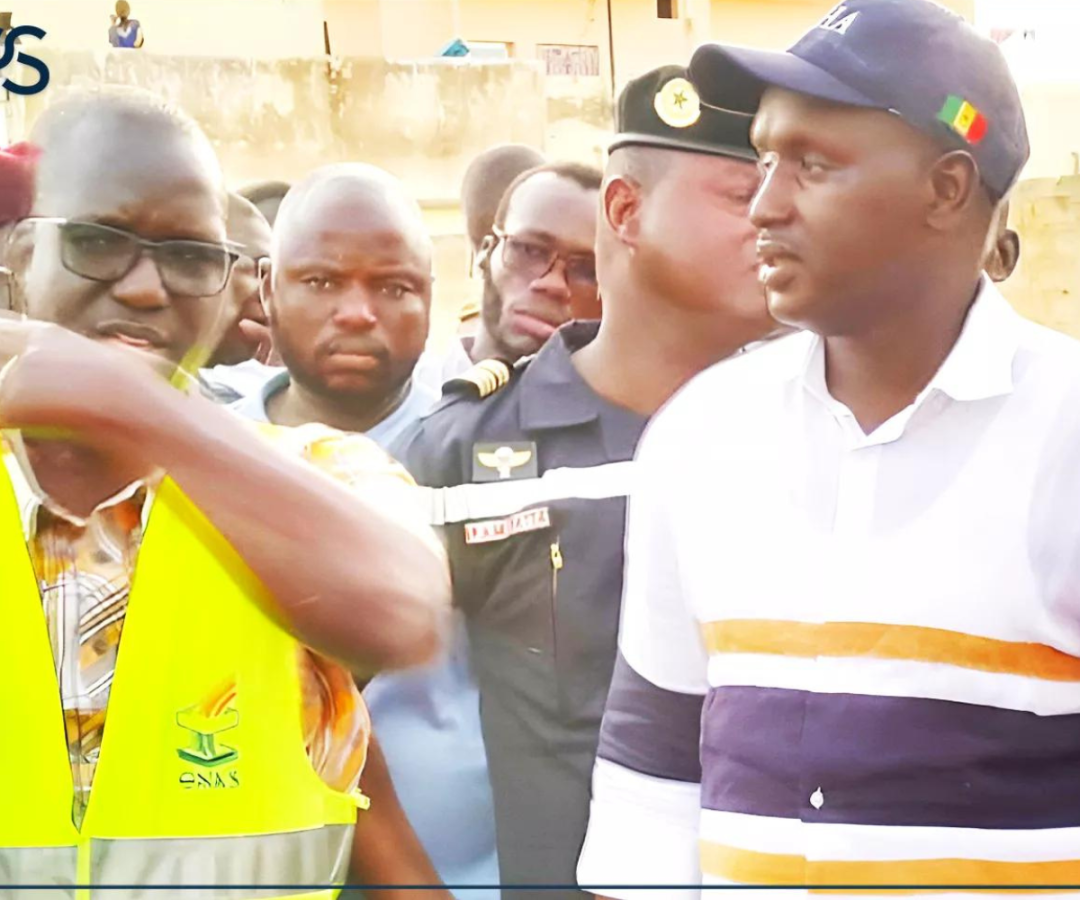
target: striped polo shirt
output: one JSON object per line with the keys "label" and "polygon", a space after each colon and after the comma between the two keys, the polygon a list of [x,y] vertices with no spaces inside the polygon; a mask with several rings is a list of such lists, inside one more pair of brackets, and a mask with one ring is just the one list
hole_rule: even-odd
{"label": "striped polo shirt", "polygon": [[[822,339],[804,333],[702,373],[654,420],[641,444],[631,493],[620,654],[602,728],[588,835],[579,864],[579,881],[603,895],[640,899],[644,894],[612,885],[927,885],[948,887],[1080,884],[1080,343],[1021,319],[985,280],[954,347],[931,382],[911,405],[868,435],[826,388]],[[697,891],[668,889],[658,895],[690,898]]]}

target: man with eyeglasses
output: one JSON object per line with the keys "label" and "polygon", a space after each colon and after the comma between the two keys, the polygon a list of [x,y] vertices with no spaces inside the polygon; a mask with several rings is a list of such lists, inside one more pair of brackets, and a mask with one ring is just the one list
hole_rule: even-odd
{"label": "man with eyeglasses", "polygon": [[[652,71],[627,85],[618,105],[619,128],[601,193],[597,269],[606,306],[600,322],[573,322],[559,329],[534,357],[511,367],[490,359],[446,386],[445,396],[401,456],[420,484],[444,489],[433,493],[432,523],[442,525],[451,560],[455,602],[467,614],[471,655],[481,693],[481,717],[495,800],[497,839],[504,900],[534,897],[514,885],[560,885],[544,897],[581,897],[571,886],[588,816],[590,780],[603,708],[615,660],[622,578],[625,505],[634,451],[648,417],[693,375],[772,330],[756,275],[753,232],[746,209],[758,181],[746,120],[701,106],[682,68],[672,66]],[[487,248],[493,283],[522,286],[543,278],[581,285],[584,299],[592,261],[576,247],[544,245],[514,219],[518,194],[512,194]],[[545,338],[549,323],[526,322],[513,338],[516,347]],[[527,319],[535,307],[510,302],[509,318]]]}
{"label": "man with eyeglasses", "polygon": [[600,316],[595,269],[596,214],[601,175],[597,169],[575,163],[553,163],[524,172],[508,187],[495,214],[492,232],[482,241],[477,261],[484,281],[480,330],[468,353],[475,363],[493,357],[511,363],[538,350],[559,327],[571,319],[596,319]]}
{"label": "man with eyeglasses", "polygon": [[513,181],[522,173],[546,164],[543,154],[531,147],[519,144],[502,144],[488,148],[471,161],[463,177],[460,198],[469,246],[469,296],[465,297],[459,310],[457,336],[446,349],[431,345],[418,363],[415,378],[440,392],[444,383],[470,368],[473,362],[469,354],[481,327],[479,285],[475,284],[476,263],[485,239],[491,234],[495,217],[504,194]]}
{"label": "man with eyeglasses", "polygon": [[5,611],[0,637],[0,715],[19,735],[0,749],[0,766],[18,774],[5,789],[5,815],[0,822],[0,857],[7,885],[53,885],[67,895],[76,883],[170,886],[340,884],[345,880],[358,808],[367,804],[355,787],[365,760],[369,722],[350,673],[420,663],[438,648],[447,578],[439,547],[425,529],[381,512],[408,505],[410,488],[403,472],[369,441],[316,427],[260,432],[194,392],[175,389],[204,360],[235,314],[226,285],[239,251],[226,241],[225,190],[212,147],[193,122],[142,93],[110,92],[58,102],[39,119],[32,138],[41,150],[32,213],[15,228],[6,260],[14,308],[31,318],[0,320],[0,427],[5,429],[0,481],[0,589]]}

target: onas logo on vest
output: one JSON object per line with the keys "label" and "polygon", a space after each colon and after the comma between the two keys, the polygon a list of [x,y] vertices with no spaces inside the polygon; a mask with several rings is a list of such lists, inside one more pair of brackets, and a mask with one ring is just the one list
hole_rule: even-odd
{"label": "onas logo on vest", "polygon": [[221,735],[236,728],[239,723],[239,713],[234,706],[237,694],[235,681],[229,681],[214,691],[204,700],[176,713],[176,724],[187,733],[187,745],[177,749],[180,758],[195,767],[180,774],[179,784],[186,789],[232,789],[240,786],[239,768],[235,765],[240,756],[239,750],[227,744],[221,739]]}

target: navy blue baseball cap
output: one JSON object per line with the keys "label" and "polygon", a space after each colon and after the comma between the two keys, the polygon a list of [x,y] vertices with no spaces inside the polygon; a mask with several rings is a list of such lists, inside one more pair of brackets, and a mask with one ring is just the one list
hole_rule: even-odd
{"label": "navy blue baseball cap", "polygon": [[998,198],[1005,196],[1016,181],[1031,152],[1019,93],[1003,56],[995,43],[979,34],[961,17],[930,0],[843,0],[785,53],[715,44],[701,46],[690,61],[690,77],[705,104],[753,116],[767,87],[775,86],[828,101],[890,111],[950,149],[965,149],[975,159],[986,187]]}

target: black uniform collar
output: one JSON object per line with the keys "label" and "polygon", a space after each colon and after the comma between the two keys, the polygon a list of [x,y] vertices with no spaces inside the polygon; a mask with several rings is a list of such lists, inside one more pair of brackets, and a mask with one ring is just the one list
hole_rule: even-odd
{"label": "black uniform collar", "polygon": [[599,330],[599,321],[582,321],[565,324],[545,344],[538,353],[526,366],[520,380],[520,424],[525,431],[565,428],[600,420],[605,449],[612,459],[626,458],[633,451],[645,422],[645,417],[614,405],[597,395],[578,373],[571,360],[572,354],[594,340]]}

